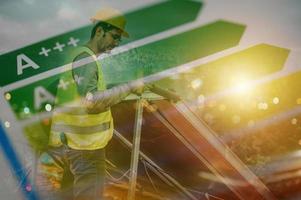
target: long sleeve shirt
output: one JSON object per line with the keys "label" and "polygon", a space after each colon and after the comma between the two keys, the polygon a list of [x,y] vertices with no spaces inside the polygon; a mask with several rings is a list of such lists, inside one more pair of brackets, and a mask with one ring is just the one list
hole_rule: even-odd
{"label": "long sleeve shirt", "polygon": [[[77,85],[77,89],[80,96],[85,99],[84,103],[87,107],[89,113],[96,113],[101,112],[106,110],[113,105],[119,103],[123,99],[130,94],[133,88],[131,84],[126,84],[115,87],[105,90],[99,90],[98,85],[98,81],[100,81],[105,77],[99,77],[98,68],[96,62],[99,61],[95,61],[73,69],[73,76]],[[75,61],[83,59],[90,56],[89,54],[85,52],[76,57]]]}

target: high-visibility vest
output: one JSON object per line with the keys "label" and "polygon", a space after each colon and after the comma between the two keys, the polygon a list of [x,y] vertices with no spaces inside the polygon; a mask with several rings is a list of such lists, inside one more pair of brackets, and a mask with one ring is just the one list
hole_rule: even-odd
{"label": "high-visibility vest", "polygon": [[[72,64],[69,64],[69,69],[60,76],[60,82],[65,83],[64,87],[58,87],[55,104],[56,109],[53,114],[49,141],[49,145],[56,147],[63,145],[62,136],[63,134],[68,146],[73,149],[84,150],[93,150],[105,147],[113,135],[113,121],[110,109],[100,113],[88,113],[86,108],[81,102],[83,97],[78,94],[76,80],[72,72]],[[93,52],[88,47],[80,47],[76,52],[77,55],[84,52],[88,53],[93,59],[96,62],[98,70],[98,82],[97,89],[100,91],[106,90],[106,86],[104,80],[101,66]]]}

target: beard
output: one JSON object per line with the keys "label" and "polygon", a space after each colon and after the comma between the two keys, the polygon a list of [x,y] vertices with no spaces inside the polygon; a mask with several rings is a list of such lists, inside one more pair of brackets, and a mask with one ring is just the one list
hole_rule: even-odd
{"label": "beard", "polygon": [[117,45],[110,45],[106,47],[105,52],[106,53],[110,53],[116,46]]}

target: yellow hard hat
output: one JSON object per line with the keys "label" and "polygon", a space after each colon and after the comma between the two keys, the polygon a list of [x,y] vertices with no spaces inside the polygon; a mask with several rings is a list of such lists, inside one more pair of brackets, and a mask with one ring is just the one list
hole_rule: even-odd
{"label": "yellow hard hat", "polygon": [[120,11],[117,10],[112,8],[107,7],[99,10],[98,10],[95,16],[91,17],[91,21],[94,23],[97,23],[98,21],[102,21],[112,25],[122,30],[122,35],[125,37],[129,37],[129,35],[125,30],[126,21],[125,18]]}

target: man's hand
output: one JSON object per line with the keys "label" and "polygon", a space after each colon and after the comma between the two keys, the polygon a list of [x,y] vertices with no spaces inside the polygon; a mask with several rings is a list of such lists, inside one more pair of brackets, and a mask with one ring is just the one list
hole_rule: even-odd
{"label": "man's hand", "polygon": [[139,87],[141,88],[136,88],[132,90],[132,93],[137,94],[135,95],[141,96],[144,91],[144,87]]}
{"label": "man's hand", "polygon": [[131,92],[139,96],[142,95],[143,91],[144,93],[145,87],[144,82],[142,81],[135,81],[132,85],[132,87]]}

